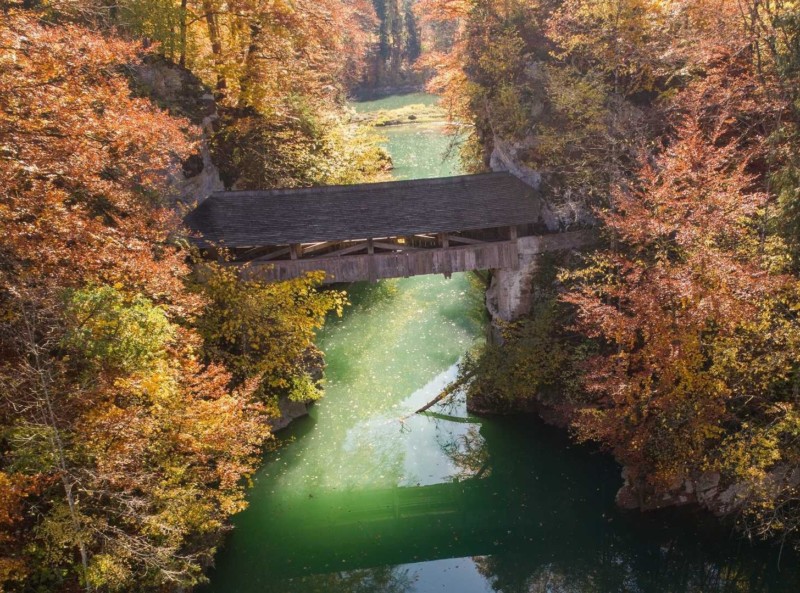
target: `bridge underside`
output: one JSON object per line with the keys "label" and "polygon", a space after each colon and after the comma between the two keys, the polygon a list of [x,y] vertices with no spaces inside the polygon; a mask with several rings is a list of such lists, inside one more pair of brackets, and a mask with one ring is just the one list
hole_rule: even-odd
{"label": "bridge underside", "polygon": [[[266,248],[235,254],[235,262],[243,265],[242,272],[245,277],[267,281],[275,281],[291,279],[312,271],[324,271],[326,283],[359,281],[433,274],[449,275],[455,272],[503,268],[514,269],[518,264],[518,251],[513,229],[503,229],[506,232],[457,234],[418,235],[402,237],[385,237],[360,240],[303,244]],[[475,235],[484,235],[483,239],[476,239]]]}
{"label": "bridge underside", "polygon": [[[268,253],[260,255],[239,253],[232,263],[242,266],[242,276],[269,282],[292,279],[314,271],[325,272],[324,283],[367,281],[431,274],[442,274],[449,278],[451,273],[494,269],[517,270],[521,260],[540,253],[572,248],[589,242],[593,236],[585,231],[546,235],[524,235],[519,237],[484,241],[460,235],[441,234],[437,237],[423,236],[386,238],[319,244],[313,244],[268,248]],[[508,229],[507,233],[513,236],[515,229]]]}

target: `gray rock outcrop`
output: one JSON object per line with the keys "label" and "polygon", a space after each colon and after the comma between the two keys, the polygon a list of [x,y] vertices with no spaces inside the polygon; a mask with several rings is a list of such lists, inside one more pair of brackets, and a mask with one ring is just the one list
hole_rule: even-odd
{"label": "gray rock outcrop", "polygon": [[202,82],[187,69],[158,56],[150,56],[140,64],[133,66],[131,72],[134,90],[138,94],[149,97],[154,102],[174,115],[187,118],[201,129],[202,133],[198,146],[198,151],[183,161],[176,159],[173,165],[166,173],[170,181],[171,190],[166,197],[169,205],[182,210],[188,210],[215,191],[225,189],[219,171],[213,161],[210,146],[210,139],[214,132],[214,127],[218,119],[217,107],[212,93]]}

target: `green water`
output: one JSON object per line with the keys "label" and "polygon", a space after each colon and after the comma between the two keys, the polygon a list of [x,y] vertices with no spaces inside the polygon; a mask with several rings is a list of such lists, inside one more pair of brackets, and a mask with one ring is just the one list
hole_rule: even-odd
{"label": "green water", "polygon": [[435,95],[420,92],[400,95],[394,95],[374,100],[352,103],[352,106],[357,113],[366,113],[375,111],[396,109],[411,105],[420,104],[428,106],[434,105],[438,102],[439,98]]}
{"label": "green water", "polygon": [[451,137],[445,133],[445,124],[432,123],[395,126],[385,128],[380,133],[387,138],[394,165],[393,176],[397,179],[405,179],[429,177],[442,177],[460,174],[457,152],[452,146]]}
{"label": "green water", "polygon": [[[614,495],[620,484],[619,467],[606,456],[570,443],[566,435],[531,418],[478,418],[467,415],[462,397],[425,415],[406,416],[436,395],[455,375],[457,360],[484,334],[480,289],[463,274],[449,280],[428,276],[350,287],[352,305],[341,319],[332,319],[318,339],[328,361],[326,398],[279,436],[285,445],[268,455],[251,491],[249,508],[235,518],[235,528],[218,555],[207,591],[217,593],[323,593],[526,592],[573,593],[640,592],[645,593],[800,592],[796,560],[785,553],[779,568],[775,548],[753,548],[703,515],[685,511],[646,514],[621,512],[614,506]],[[389,144],[400,177],[458,173],[455,163],[440,163],[441,148],[448,144],[439,128],[408,126],[392,129]]]}

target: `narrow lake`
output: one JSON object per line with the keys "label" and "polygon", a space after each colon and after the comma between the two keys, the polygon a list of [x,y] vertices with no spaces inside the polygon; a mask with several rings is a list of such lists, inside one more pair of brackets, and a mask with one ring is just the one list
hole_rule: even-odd
{"label": "narrow lake", "polygon": [[[235,527],[217,557],[208,593],[320,592],[342,593],[505,592],[600,593],[615,592],[730,593],[800,591],[796,558],[785,553],[779,567],[777,548],[752,547],[700,513],[683,510],[644,514],[617,510],[613,499],[620,482],[620,468],[606,456],[570,442],[566,434],[529,417],[481,418],[468,415],[463,399],[425,415],[407,416],[438,393],[455,376],[458,359],[485,334],[481,286],[463,273],[448,279],[430,276],[349,286],[351,305],[341,319],[332,319],[318,338],[328,362],[326,397],[279,436],[283,446],[268,455],[249,495],[250,507],[235,518]],[[385,129],[397,179],[458,174],[457,159],[441,160],[449,144],[440,124],[409,124]],[[434,97],[413,94],[360,104],[357,110],[390,109],[416,102],[430,104]]]}

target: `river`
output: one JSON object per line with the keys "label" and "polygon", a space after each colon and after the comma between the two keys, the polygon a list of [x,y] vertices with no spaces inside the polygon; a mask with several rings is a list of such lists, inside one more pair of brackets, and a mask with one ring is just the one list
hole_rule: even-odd
{"label": "river", "polygon": [[[461,273],[449,279],[429,276],[349,286],[352,304],[341,318],[332,318],[317,339],[328,361],[326,397],[279,436],[282,446],[267,455],[249,496],[249,508],[234,518],[235,528],[218,554],[207,593],[343,593],[508,592],[597,593],[620,592],[752,593],[800,591],[796,559],[785,554],[779,566],[776,548],[751,546],[703,514],[685,509],[643,514],[618,510],[613,503],[621,472],[613,460],[589,447],[573,445],[565,434],[530,417],[480,418],[467,414],[463,396],[424,415],[408,416],[455,377],[458,359],[483,338],[485,325],[480,284]],[[440,124],[410,124],[385,129],[397,179],[458,174],[456,159],[441,161],[449,143]],[[431,96],[392,97],[356,106],[361,110],[395,108],[411,102],[432,102]]]}

